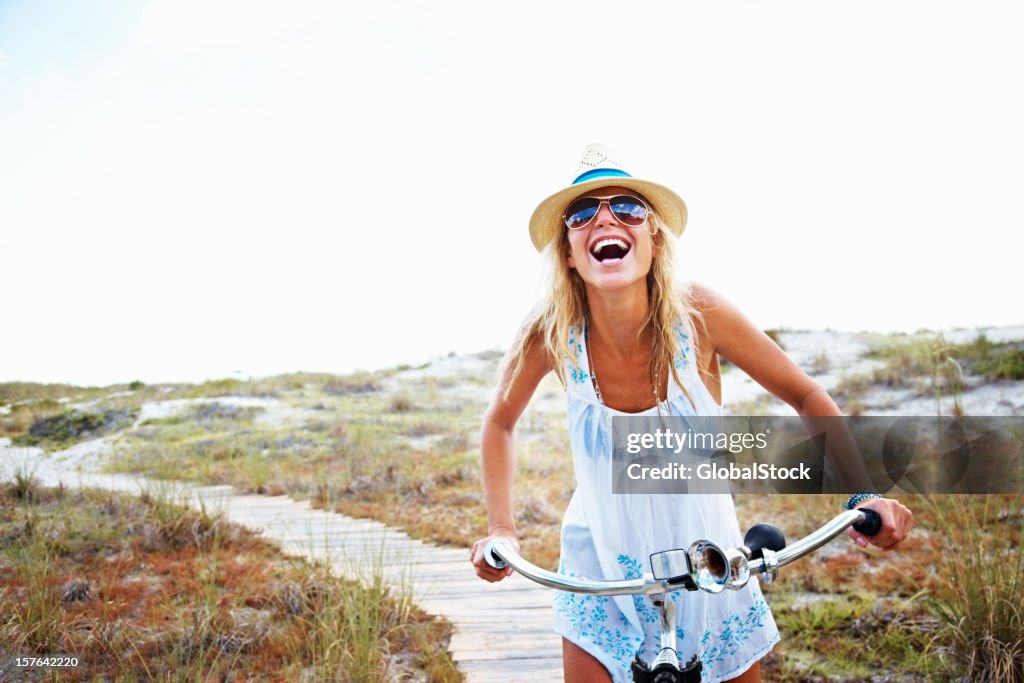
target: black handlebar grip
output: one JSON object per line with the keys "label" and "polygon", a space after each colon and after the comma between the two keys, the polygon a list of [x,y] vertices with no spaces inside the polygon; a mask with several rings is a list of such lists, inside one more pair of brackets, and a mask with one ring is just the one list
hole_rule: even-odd
{"label": "black handlebar grip", "polygon": [[762,556],[762,549],[765,548],[776,552],[782,550],[786,545],[786,541],[782,532],[776,527],[766,524],[757,524],[749,529],[744,536],[744,545],[751,550],[751,559],[760,559]]}
{"label": "black handlebar grip", "polygon": [[857,524],[852,525],[854,529],[865,536],[873,536],[881,529],[882,523],[880,515],[874,510],[867,508],[858,508],[859,511],[864,514],[865,520]]}

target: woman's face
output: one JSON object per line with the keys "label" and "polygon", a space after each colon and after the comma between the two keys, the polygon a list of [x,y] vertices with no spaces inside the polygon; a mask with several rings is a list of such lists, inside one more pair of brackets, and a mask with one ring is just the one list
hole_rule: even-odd
{"label": "woman's face", "polygon": [[[652,230],[650,216],[642,225],[633,227],[620,222],[610,210],[609,203],[601,203],[599,212],[583,228],[573,230],[567,229],[569,245],[568,267],[576,270],[587,285],[611,291],[625,288],[639,281],[645,282],[657,251],[649,231]],[[570,204],[581,198],[605,198],[622,195],[642,198],[639,194],[625,188],[612,186],[602,188],[585,193],[573,200]]]}

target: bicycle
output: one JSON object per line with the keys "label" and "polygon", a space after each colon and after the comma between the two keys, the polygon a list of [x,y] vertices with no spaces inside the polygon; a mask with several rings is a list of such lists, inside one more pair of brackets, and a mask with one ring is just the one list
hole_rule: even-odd
{"label": "bicycle", "polygon": [[646,595],[657,609],[660,616],[659,653],[649,665],[636,654],[631,666],[634,683],[700,683],[702,666],[697,653],[683,666],[679,662],[675,629],[676,603],[666,597],[673,592],[702,590],[714,594],[727,590],[739,590],[746,586],[752,576],[760,575],[765,584],[774,581],[780,568],[820,548],[850,527],[867,536],[873,536],[881,529],[881,517],[872,509],[860,508],[841,513],[826,524],[788,547],[780,529],[767,524],[756,524],[745,533],[743,547],[725,550],[708,540],[697,540],[686,549],[675,549],[653,553],[650,557],[652,571],[638,579],[599,581],[564,576],[539,568],[518,555],[507,542],[499,539],[490,541],[484,551],[485,560],[497,570],[509,567],[538,584],[562,591],[605,596]]}

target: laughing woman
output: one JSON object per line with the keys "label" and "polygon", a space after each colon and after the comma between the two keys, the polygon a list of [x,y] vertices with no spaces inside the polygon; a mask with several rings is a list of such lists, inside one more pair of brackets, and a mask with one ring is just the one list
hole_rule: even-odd
{"label": "laughing woman", "polygon": [[[586,149],[572,184],[541,202],[529,223],[532,242],[552,261],[552,286],[546,301],[527,321],[507,357],[501,384],[484,418],[482,433],[483,474],[490,536],[475,543],[470,556],[479,577],[498,582],[512,571],[492,569],[483,559],[483,547],[490,539],[503,538],[519,549],[513,515],[514,427],[542,378],[553,370],[567,388],[569,426],[577,485],[562,524],[560,573],[597,580],[639,578],[651,552],[687,546],[693,539],[708,538],[723,547],[737,547],[743,542],[730,495],[611,495],[611,415],[721,415],[719,357],[726,358],[802,415],[840,415],[834,401],[734,307],[710,290],[699,286],[677,287],[673,282],[673,248],[686,223],[686,205],[676,193],[661,185],[628,176],[603,148],[593,145]],[[630,664],[636,652],[648,657],[657,652],[658,619],[644,597],[587,597],[558,592],[555,599],[555,629],[562,637],[566,681],[631,681]],[[759,661],[780,638],[775,623],[755,580],[743,590],[715,595],[688,593],[676,612],[680,661],[698,653],[704,665],[704,681],[760,681]],[[888,550],[903,540],[911,524],[910,512],[897,501],[873,497],[858,501],[880,513],[884,528],[869,541]],[[854,539],[863,545],[868,540],[853,532]]]}

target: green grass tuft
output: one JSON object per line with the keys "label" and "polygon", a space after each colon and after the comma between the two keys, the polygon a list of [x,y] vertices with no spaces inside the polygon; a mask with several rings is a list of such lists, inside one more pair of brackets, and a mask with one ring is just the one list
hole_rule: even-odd
{"label": "green grass tuft", "polygon": [[936,575],[929,597],[930,607],[943,624],[938,638],[949,644],[957,668],[971,680],[1016,683],[1024,682],[1024,516],[1021,512],[1024,496],[1016,496],[1009,507],[1004,507],[1007,498],[984,495],[980,506],[971,504],[967,497],[954,495],[927,499],[941,523],[943,552],[938,555]]}

